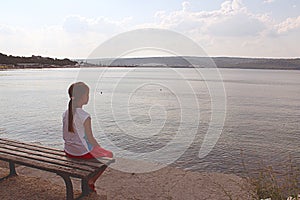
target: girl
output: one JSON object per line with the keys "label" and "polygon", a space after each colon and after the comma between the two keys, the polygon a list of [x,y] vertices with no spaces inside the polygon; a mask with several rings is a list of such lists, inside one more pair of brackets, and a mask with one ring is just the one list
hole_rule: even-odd
{"label": "girl", "polygon": [[[73,84],[69,87],[68,91],[70,99],[68,107],[68,110],[65,111],[63,115],[63,138],[65,142],[64,145],[64,150],[67,156],[73,158],[87,159],[91,159],[103,157],[113,158],[113,153],[100,147],[100,146],[93,136],[91,125],[91,118],[89,114],[81,108],[82,106],[87,104],[89,100],[89,88],[84,82],[78,82]],[[88,184],[92,191],[95,191],[94,183],[102,173],[102,171],[89,180]]]}

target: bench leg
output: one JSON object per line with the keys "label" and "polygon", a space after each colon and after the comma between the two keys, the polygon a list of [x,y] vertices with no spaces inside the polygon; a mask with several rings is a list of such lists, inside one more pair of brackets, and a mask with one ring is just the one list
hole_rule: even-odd
{"label": "bench leg", "polygon": [[90,189],[88,185],[88,180],[84,179],[82,179],[81,183],[82,195],[80,196],[85,196],[89,194],[90,193]]}
{"label": "bench leg", "polygon": [[15,176],[17,175],[15,167],[15,163],[11,161],[9,161],[9,165],[10,171],[9,175],[6,176],[2,178],[0,178],[0,181],[4,180],[10,177]]}
{"label": "bench leg", "polygon": [[73,187],[72,182],[69,176],[65,175],[61,175],[60,173],[60,176],[64,179],[66,186],[66,199],[69,200],[74,200],[73,191]]}
{"label": "bench leg", "polygon": [[11,161],[9,161],[9,164],[10,172],[9,176],[13,176],[17,175],[15,167],[15,163]]}

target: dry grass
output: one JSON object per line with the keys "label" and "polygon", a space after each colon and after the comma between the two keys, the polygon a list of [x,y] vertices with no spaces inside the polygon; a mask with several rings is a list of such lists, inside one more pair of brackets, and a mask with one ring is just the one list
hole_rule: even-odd
{"label": "dry grass", "polygon": [[256,170],[249,170],[248,165],[243,158],[243,167],[247,175],[247,180],[253,187],[252,189],[254,194],[260,199],[265,199],[270,198],[273,200],[281,200],[286,199],[289,197],[296,197],[300,192],[300,168],[293,162],[293,158],[290,156],[288,160],[284,163],[280,164],[275,167],[270,165],[265,164],[265,162],[261,160]]}

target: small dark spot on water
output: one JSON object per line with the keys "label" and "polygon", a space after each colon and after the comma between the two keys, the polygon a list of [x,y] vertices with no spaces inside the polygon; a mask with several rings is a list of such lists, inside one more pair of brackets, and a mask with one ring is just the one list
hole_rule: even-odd
{"label": "small dark spot on water", "polygon": [[162,91],[162,89],[159,90]]}

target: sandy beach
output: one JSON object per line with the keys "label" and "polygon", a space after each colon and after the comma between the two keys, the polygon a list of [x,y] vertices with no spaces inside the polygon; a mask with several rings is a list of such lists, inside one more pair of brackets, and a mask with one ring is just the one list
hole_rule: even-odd
{"label": "sandy beach", "polygon": [[[147,173],[128,173],[122,172],[112,169],[107,169],[104,174],[100,177],[96,183],[96,187],[97,193],[93,193],[83,199],[115,199],[119,200],[130,199],[158,199],[162,200],[177,199],[216,199],[220,200],[235,199],[253,199],[249,190],[250,186],[248,185],[246,180],[232,174],[210,173],[202,173],[187,171],[180,169],[170,167],[166,167],[156,171]],[[26,200],[41,199],[53,200],[61,199],[65,199],[65,187],[63,179],[53,173],[51,173],[22,166],[18,166],[17,169],[19,176],[13,177],[0,182],[0,197],[4,200],[11,200],[22,199]],[[0,176],[3,177],[9,172],[7,163],[0,162]],[[76,197],[80,196],[80,181],[72,178]]]}

